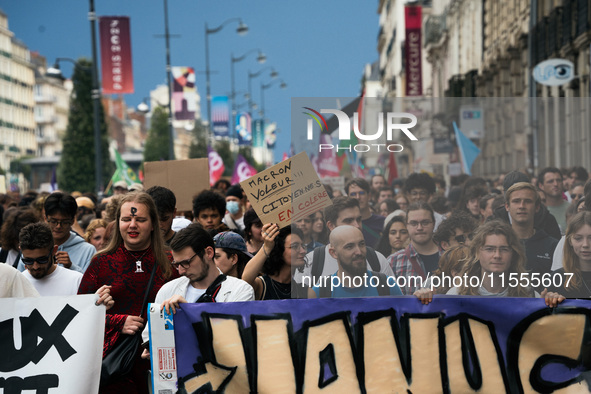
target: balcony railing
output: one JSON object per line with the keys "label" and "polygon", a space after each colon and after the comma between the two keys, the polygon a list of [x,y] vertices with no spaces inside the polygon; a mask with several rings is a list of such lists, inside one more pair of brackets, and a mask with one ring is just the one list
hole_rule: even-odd
{"label": "balcony railing", "polygon": [[438,43],[446,29],[446,15],[430,15],[425,23],[425,45]]}

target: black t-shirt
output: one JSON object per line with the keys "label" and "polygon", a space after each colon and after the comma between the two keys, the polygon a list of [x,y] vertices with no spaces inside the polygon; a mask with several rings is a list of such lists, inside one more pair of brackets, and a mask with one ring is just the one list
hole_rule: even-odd
{"label": "black t-shirt", "polygon": [[424,265],[425,269],[425,273],[434,272],[438,267],[439,256],[439,252],[435,252],[437,253],[431,255],[427,255],[419,254],[420,257]]}
{"label": "black t-shirt", "polygon": [[565,274],[564,268],[560,268],[552,273],[553,283],[557,283],[559,279],[554,276],[557,275],[562,275],[562,286],[557,288],[555,287],[550,287],[549,290],[557,292],[563,295],[567,298],[591,298],[591,272],[582,271],[579,277],[579,287],[575,287],[571,281],[567,287],[566,284],[569,278]]}

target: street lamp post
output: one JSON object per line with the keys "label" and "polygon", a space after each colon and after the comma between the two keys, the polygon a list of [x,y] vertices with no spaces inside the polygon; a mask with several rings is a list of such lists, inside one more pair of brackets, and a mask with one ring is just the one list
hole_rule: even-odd
{"label": "street lamp post", "polygon": [[285,89],[288,85],[281,79],[277,80],[276,80],[269,82],[271,83],[265,84],[261,83],[260,87],[261,95],[261,117],[264,121],[265,117],[265,113],[264,106],[265,108],[264,101],[264,90],[268,89],[274,85],[277,83],[275,82],[281,82],[280,87],[281,89]]}
{"label": "street lamp post", "polygon": [[174,145],[174,131],[173,124],[172,101],[172,92],[171,71],[170,48],[170,39],[168,19],[168,11],[167,0],[164,0],[165,33],[166,57],[166,71],[167,75],[168,97],[168,114],[169,136],[169,160],[175,160]]}
{"label": "street lamp post", "polygon": [[279,74],[278,73],[273,67],[269,66],[268,66],[254,73],[248,72],[248,88],[249,102],[251,102],[250,108],[253,109],[257,109],[252,101],[252,89],[251,80],[261,75],[264,71],[268,70],[272,70],[269,76],[273,79],[277,78]]}
{"label": "street lamp post", "polygon": [[[235,124],[236,111],[235,96],[236,95],[235,88],[235,77],[234,64],[243,60],[249,55],[254,52],[258,52],[257,61],[261,64],[266,63],[266,57],[259,48],[253,49],[247,52],[241,56],[235,58],[231,53],[231,98],[232,102],[231,106],[232,110],[231,128],[233,128]],[[233,141],[233,133],[231,138]]]}
{"label": "street lamp post", "polygon": [[209,35],[214,34],[222,30],[224,26],[233,21],[238,21],[239,25],[236,31],[239,35],[245,35],[248,31],[248,27],[242,22],[241,18],[231,18],[222,23],[222,24],[215,28],[209,29],[207,23],[205,23],[205,47],[206,69],[206,95],[208,106],[207,110],[210,133],[210,138],[212,130],[211,123],[212,125],[211,116],[211,98],[210,75],[209,46]]}
{"label": "street lamp post", "polygon": [[98,197],[100,198],[103,192],[102,175],[102,158],[101,141],[99,115],[100,111],[100,101],[101,97],[98,79],[97,51],[96,36],[96,16],[94,4],[94,0],[89,0],[89,12],[88,17],[90,22],[92,47],[92,86],[91,95],[93,103],[93,118],[94,136],[95,158],[95,189]]}

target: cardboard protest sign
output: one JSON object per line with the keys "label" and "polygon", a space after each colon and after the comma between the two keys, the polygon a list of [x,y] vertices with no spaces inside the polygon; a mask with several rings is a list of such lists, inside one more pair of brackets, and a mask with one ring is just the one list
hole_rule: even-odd
{"label": "cardboard protest sign", "polygon": [[152,373],[152,392],[155,393],[177,392],[176,384],[177,380],[176,356],[174,332],[174,324],[172,314],[167,314],[165,309],[160,310],[160,304],[152,303],[148,305],[148,325],[150,345],[150,357]]}
{"label": "cardboard protest sign", "polygon": [[78,295],[65,297],[9,298],[0,298],[0,393],[18,393],[25,392],[69,394],[98,393],[101,368],[105,321],[105,306],[95,306],[97,295]]}
{"label": "cardboard protest sign", "polygon": [[306,153],[302,152],[245,180],[240,183],[253,207],[263,223],[276,223],[281,228],[289,225],[293,222],[324,208],[332,203],[326,191],[314,169]]}
{"label": "cardboard protest sign", "polygon": [[543,299],[523,299],[496,297],[436,297],[430,305],[423,305],[414,297],[289,300],[257,302],[183,304],[174,316],[174,334],[181,346],[177,347],[178,385],[190,392],[211,387],[214,392],[241,392],[273,393],[284,392],[365,392],[369,393],[494,392],[551,392],[559,388],[561,392],[590,392],[583,375],[589,372],[588,334],[590,329],[591,300],[567,300],[556,309],[546,307]]}
{"label": "cardboard protest sign", "polygon": [[144,186],[146,190],[153,186],[163,186],[173,191],[176,198],[176,206],[178,211],[191,211],[193,197],[203,190],[210,188],[209,183],[208,158],[201,158],[199,159],[177,160],[170,161],[144,162]]}

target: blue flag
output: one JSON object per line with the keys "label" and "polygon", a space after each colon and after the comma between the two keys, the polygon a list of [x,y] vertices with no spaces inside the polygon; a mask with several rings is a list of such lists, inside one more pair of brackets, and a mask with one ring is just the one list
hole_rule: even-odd
{"label": "blue flag", "polygon": [[465,174],[471,175],[471,169],[472,165],[477,157],[480,153],[480,149],[467,137],[460,131],[455,122],[453,122],[454,132],[455,130],[456,141],[459,149],[464,172]]}

